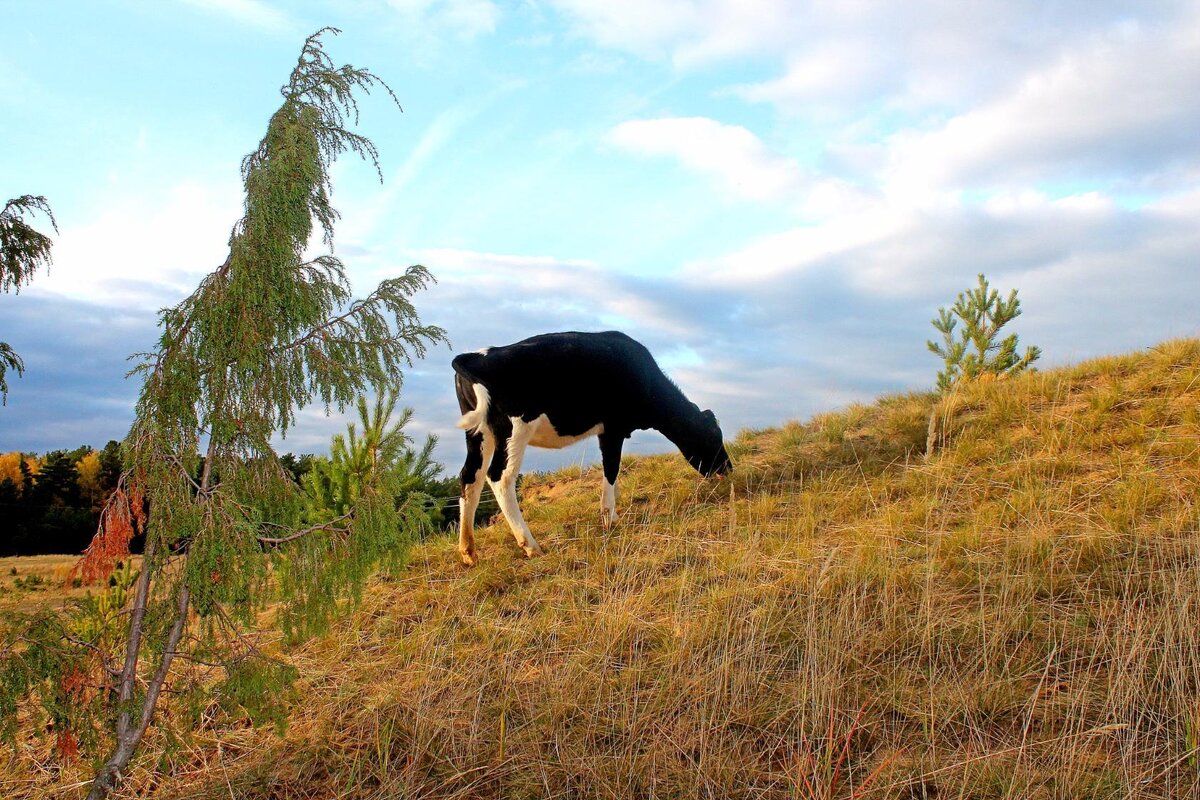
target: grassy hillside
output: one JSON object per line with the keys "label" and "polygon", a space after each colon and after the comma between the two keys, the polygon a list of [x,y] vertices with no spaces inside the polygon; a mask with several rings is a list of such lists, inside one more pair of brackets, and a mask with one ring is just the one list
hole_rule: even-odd
{"label": "grassy hillside", "polygon": [[[142,758],[129,791],[157,790],[158,796],[223,798],[628,798],[1182,798],[1200,791],[1200,347],[1198,341],[1175,341],[1143,353],[968,387],[946,401],[908,395],[738,437],[732,480],[704,483],[676,456],[626,459],[618,527],[606,534],[599,524],[599,472],[594,469],[534,477],[524,485],[522,505],[548,556],[526,562],[501,522],[477,533],[481,564],[463,569],[448,539],[417,548],[408,570],[377,581],[364,607],[335,633],[296,654],[305,682],[284,738],[218,716],[190,745],[166,758]],[[937,412],[937,450],[923,458],[930,409]]]}

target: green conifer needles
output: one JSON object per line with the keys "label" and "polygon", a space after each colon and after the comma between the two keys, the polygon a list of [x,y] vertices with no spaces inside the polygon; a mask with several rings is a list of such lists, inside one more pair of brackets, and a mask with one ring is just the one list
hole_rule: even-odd
{"label": "green conifer needles", "polygon": [[[24,216],[37,212],[44,214],[49,220],[52,228],[57,232],[57,224],[46,198],[42,196],[24,195],[8,201],[0,212],[0,292],[19,292],[22,286],[30,282],[34,273],[42,266],[48,268],[51,262],[52,240],[28,224]],[[6,374],[11,368],[20,378],[24,370],[24,362],[8,343],[0,342],[0,402],[6,402],[8,390]]]}
{"label": "green conifer needles", "polygon": [[[1023,356],[1018,356],[1018,338],[1015,333],[997,342],[1000,329],[1022,313],[1016,290],[1012,290],[1006,301],[1000,298],[998,291],[991,289],[983,274],[979,274],[977,286],[960,293],[951,309],[939,308],[938,317],[931,322],[943,337],[942,343],[927,341],[928,350],[945,360],[945,369],[938,373],[938,389],[943,392],[958,381],[976,379],[984,375],[1003,376],[1022,372],[1041,356],[1041,350],[1035,346],[1028,347]],[[956,338],[955,330],[960,320],[963,324]]]}
{"label": "green conifer needles", "polygon": [[[398,393],[380,391],[372,407],[362,395],[357,401],[361,432],[354,423],[348,424],[346,434],[333,437],[330,458],[314,458],[312,468],[303,480],[305,524],[339,528],[365,513],[376,514],[384,518],[399,516],[399,524],[388,523],[381,535],[373,537],[305,537],[278,562],[278,576],[285,597],[304,599],[286,603],[280,608],[279,621],[290,641],[321,632],[336,609],[336,598],[323,589],[338,582],[328,571],[369,570],[379,564],[394,568],[404,556],[412,540],[432,530],[426,496],[417,491],[417,482],[430,480],[439,467],[430,458],[436,439],[430,435],[422,451],[416,452],[405,429],[413,414],[407,407],[393,420]],[[356,578],[350,583],[360,588],[363,580]]]}
{"label": "green conifer needles", "polygon": [[241,165],[246,189],[245,213],[231,235],[229,257],[186,301],[162,314],[164,332],[158,349],[143,366],[151,371],[143,398],[191,429],[192,416],[219,441],[239,440],[261,449],[276,431],[287,432],[298,406],[316,400],[341,407],[352,402],[364,382],[382,386],[400,382],[402,367],[425,355],[427,346],[446,339],[440,327],[422,325],[409,298],[433,280],[423,266],[410,267],[402,276],[382,283],[367,297],[353,302],[341,260],[331,254],[304,260],[315,219],[322,228],[324,242],[332,247],[336,211],[330,204],[331,187],[328,170],[336,156],[348,149],[378,165],[376,150],[368,139],[345,129],[346,117],[358,118],[354,90],[386,85],[368,71],[345,66],[335,69],[321,48],[321,31],[308,38],[288,85],[283,87],[284,103],[271,119],[265,137]]}
{"label": "green conifer needles", "polygon": [[57,224],[46,198],[42,196],[24,195],[8,201],[0,212],[0,291],[7,292],[12,291],[19,292],[22,286],[29,283],[37,269],[50,266],[52,240],[29,225],[24,216],[37,212],[45,215],[57,234]]}

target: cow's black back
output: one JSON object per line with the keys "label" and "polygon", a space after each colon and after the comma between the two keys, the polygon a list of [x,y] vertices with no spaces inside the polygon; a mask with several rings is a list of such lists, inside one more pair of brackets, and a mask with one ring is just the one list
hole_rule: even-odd
{"label": "cow's black back", "polygon": [[664,411],[687,402],[677,387],[667,378],[645,346],[619,331],[597,333],[569,332],[542,334],[510,345],[494,347],[478,353],[461,354],[452,361],[456,373],[470,383],[481,383],[488,391],[495,411],[530,422],[544,413],[561,435],[576,436],[601,423],[608,432],[627,434],[635,430],[658,426]]}

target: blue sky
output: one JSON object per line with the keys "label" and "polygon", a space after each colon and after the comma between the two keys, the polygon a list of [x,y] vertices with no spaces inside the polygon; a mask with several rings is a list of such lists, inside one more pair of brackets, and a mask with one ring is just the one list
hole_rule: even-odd
{"label": "blue sky", "polygon": [[[425,320],[447,328],[456,351],[506,343],[548,330],[621,328],[645,342],[692,399],[715,410],[727,432],[775,424],[888,392],[930,387],[939,366],[924,346],[935,311],[984,271],[1000,289],[1019,288],[1025,312],[1012,327],[1053,365],[1200,333],[1195,305],[1200,279],[1200,10],[1195,2],[870,2],[818,4],[787,0],[363,0],[289,3],[264,0],[14,2],[0,32],[0,195],[45,194],[59,221],[52,269],[16,295],[0,295],[0,333],[27,361],[0,414],[0,450],[44,450],[123,437],[138,387],[124,378],[128,355],[152,347],[158,308],[176,303],[223,259],[227,232],[240,213],[239,159],[257,143],[305,35],[327,24],[344,30],[326,43],[333,60],[369,68],[395,88],[403,114],[377,96],[365,101],[359,129],[382,151],[383,184],[368,165],[345,159],[336,166],[337,246],[359,294],[413,262],[428,265],[441,283],[416,300]],[[413,432],[440,434],[439,456],[453,473],[461,456],[447,350],[436,351],[408,375],[403,401],[417,409]],[[314,407],[280,447],[321,452],[345,420]],[[594,460],[594,442],[530,458],[536,468]],[[664,440],[649,434],[635,438],[630,452],[661,450]]]}

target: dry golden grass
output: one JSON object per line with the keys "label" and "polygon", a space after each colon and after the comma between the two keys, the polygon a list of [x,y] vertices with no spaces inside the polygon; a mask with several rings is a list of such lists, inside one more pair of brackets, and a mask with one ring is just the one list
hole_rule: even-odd
{"label": "dry golden grass", "polygon": [[[186,798],[1044,798],[1048,800],[1194,797],[1200,788],[1200,341],[1174,341],[1144,353],[967,387],[939,405],[938,450],[922,458],[932,395],[909,395],[737,437],[732,480],[703,483],[676,456],[628,459],[622,479],[621,523],[609,534],[599,524],[599,472],[593,468],[530,478],[522,505],[548,556],[524,561],[501,522],[478,533],[481,564],[463,569],[448,539],[418,547],[406,571],[377,581],[362,609],[333,634],[293,654],[306,677],[285,738],[220,717],[170,758],[148,752],[130,778],[127,794]],[[59,775],[15,794],[48,793],[72,781]]]}
{"label": "dry golden grass", "polygon": [[0,557],[0,611],[32,612],[59,605],[66,599],[84,597],[86,588],[67,588],[65,584],[72,568],[79,556],[59,555]]}

